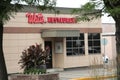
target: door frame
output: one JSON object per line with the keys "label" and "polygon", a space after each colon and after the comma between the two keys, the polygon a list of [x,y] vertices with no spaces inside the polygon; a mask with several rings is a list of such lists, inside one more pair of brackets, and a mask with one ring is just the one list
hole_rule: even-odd
{"label": "door frame", "polygon": [[52,43],[53,43],[52,40],[45,40],[44,43],[44,48],[47,46],[51,47],[50,48],[50,56],[51,60],[50,61],[49,59],[50,63],[49,65],[46,64],[47,69],[49,69],[53,68],[53,54]]}

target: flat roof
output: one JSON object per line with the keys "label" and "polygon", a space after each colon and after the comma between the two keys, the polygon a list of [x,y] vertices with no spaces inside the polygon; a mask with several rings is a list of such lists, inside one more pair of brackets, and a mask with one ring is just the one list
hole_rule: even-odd
{"label": "flat roof", "polygon": [[115,36],[115,32],[110,32],[112,33],[102,33],[102,36]]}
{"label": "flat roof", "polygon": [[[41,12],[36,6],[33,6],[25,5],[24,4],[23,9],[22,9],[17,12],[29,12],[27,11],[32,12],[37,12],[35,13],[40,12]],[[59,7],[55,7],[55,10],[59,11],[61,14],[72,14],[72,10],[74,9],[78,9],[76,8],[71,8]],[[43,10],[42,13],[46,13],[50,14],[51,13],[52,14],[56,12],[53,11],[45,10],[44,12]]]}

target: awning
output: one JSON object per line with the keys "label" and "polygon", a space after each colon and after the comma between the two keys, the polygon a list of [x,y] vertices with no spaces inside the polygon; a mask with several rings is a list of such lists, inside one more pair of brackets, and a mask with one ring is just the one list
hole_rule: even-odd
{"label": "awning", "polygon": [[43,37],[75,37],[80,36],[80,31],[78,30],[44,30],[41,35]]}

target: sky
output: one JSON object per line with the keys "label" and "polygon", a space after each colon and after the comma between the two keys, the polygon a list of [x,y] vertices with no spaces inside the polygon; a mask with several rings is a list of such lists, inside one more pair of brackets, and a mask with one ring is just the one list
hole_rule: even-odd
{"label": "sky", "polygon": [[89,1],[90,0],[57,0],[57,5],[56,6],[60,7],[64,7],[77,8],[81,6],[79,5],[82,5]]}
{"label": "sky", "polygon": [[[57,5],[55,6],[59,7],[63,7],[74,8],[78,8],[82,5],[83,5],[90,0],[57,0]],[[102,23],[115,23],[112,17],[107,17],[107,14],[105,14],[102,18]]]}
{"label": "sky", "polygon": [[[57,0],[56,4],[57,2],[56,6],[59,7],[63,7],[74,8],[78,8],[82,5],[83,5],[90,0]],[[104,23],[115,23],[112,17],[107,17],[107,14],[104,14],[106,15],[101,18],[103,24]],[[22,2],[22,4],[26,4],[24,3]],[[14,1],[16,0],[12,0]]]}

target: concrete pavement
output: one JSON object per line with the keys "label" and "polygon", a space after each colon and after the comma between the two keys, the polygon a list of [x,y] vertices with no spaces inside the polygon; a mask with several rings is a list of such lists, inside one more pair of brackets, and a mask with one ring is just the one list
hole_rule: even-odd
{"label": "concrete pavement", "polygon": [[76,68],[74,69],[70,69],[59,72],[60,80],[67,80],[75,78],[84,77],[90,76],[89,75],[89,69],[87,68]]}
{"label": "concrete pavement", "polygon": [[77,78],[82,78],[87,77],[98,76],[102,75],[106,76],[107,75],[112,75],[116,73],[114,72],[116,72],[114,68],[108,69],[110,68],[101,68],[103,67],[98,68],[94,67],[96,68],[85,67],[81,67],[83,68],[76,68],[66,69],[63,71],[60,70],[58,71],[51,70],[50,72],[53,73],[51,72],[55,72],[59,73],[60,80],[69,80]]}
{"label": "concrete pavement", "polygon": [[106,68],[108,69],[100,68],[91,68],[86,67],[82,68],[78,68],[70,69],[58,72],[60,77],[60,80],[68,80],[76,78],[89,77],[102,75],[106,76],[107,75],[111,75],[115,74],[115,69],[110,69]]}

